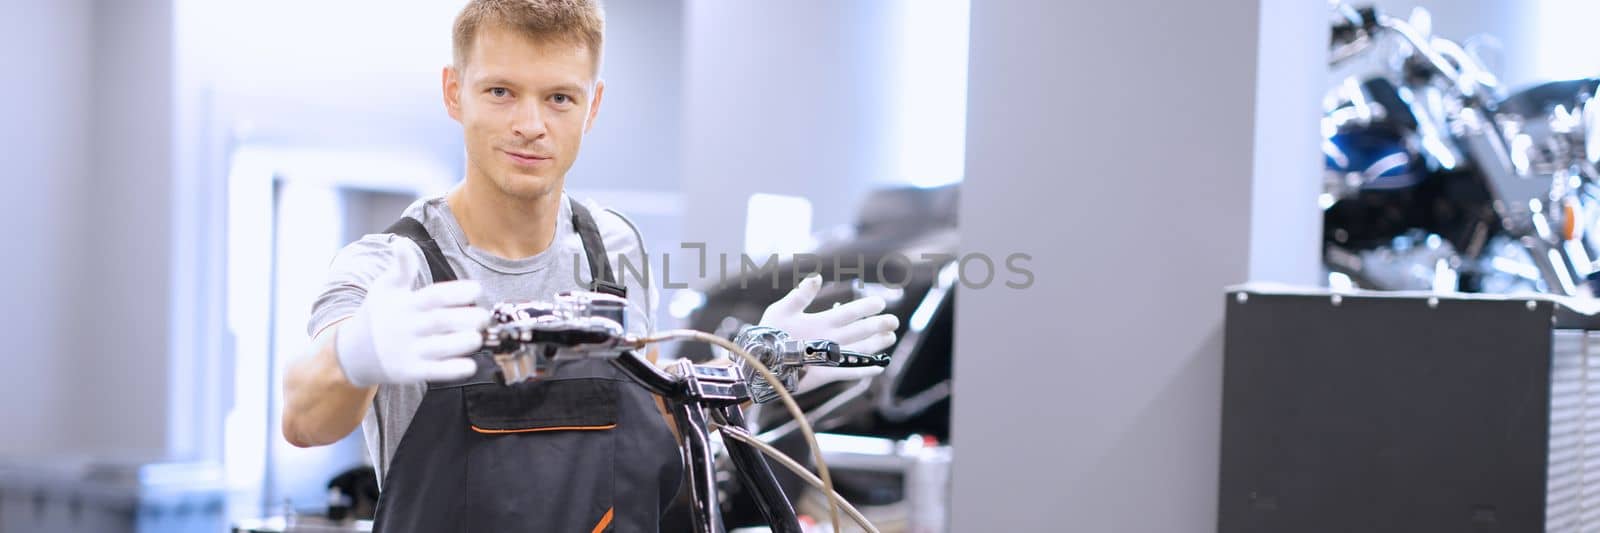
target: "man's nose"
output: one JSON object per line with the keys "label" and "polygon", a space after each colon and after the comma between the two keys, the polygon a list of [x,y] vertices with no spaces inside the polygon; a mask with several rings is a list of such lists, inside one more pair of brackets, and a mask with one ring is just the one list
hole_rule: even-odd
{"label": "man's nose", "polygon": [[536,102],[518,106],[514,114],[512,126],[514,135],[531,140],[544,136],[547,132],[540,106]]}

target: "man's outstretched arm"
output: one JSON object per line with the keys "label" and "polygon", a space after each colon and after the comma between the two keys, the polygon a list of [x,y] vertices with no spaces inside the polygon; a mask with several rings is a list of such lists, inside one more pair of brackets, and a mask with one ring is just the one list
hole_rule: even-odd
{"label": "man's outstretched arm", "polygon": [[335,339],[345,319],[323,330],[314,340],[308,353],[292,362],[287,370],[284,383],[285,397],[281,429],[287,441],[298,448],[331,444],[347,436],[359,426],[376,393],[377,386],[359,387],[350,382],[339,364]]}
{"label": "man's outstretched arm", "polygon": [[468,280],[450,281],[413,289],[419,273],[420,253],[414,245],[389,242],[382,253],[366,256],[376,264],[377,275],[364,284],[343,275],[339,290],[346,291],[346,304],[358,304],[353,313],[316,332],[309,353],[290,364],[284,383],[285,405],[282,422],[284,437],[292,444],[303,447],[333,443],[351,433],[360,424],[380,384],[404,384],[459,380],[470,376],[478,369],[470,355],[482,345],[480,329],[489,321],[489,311],[472,306],[483,290],[477,282]]}

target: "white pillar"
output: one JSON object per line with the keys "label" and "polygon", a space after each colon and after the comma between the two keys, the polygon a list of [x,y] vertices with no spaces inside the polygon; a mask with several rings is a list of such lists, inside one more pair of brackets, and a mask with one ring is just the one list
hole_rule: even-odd
{"label": "white pillar", "polygon": [[81,202],[87,197],[90,162],[85,153],[92,114],[87,104],[94,79],[91,72],[92,5],[88,0],[56,1],[38,0],[0,9],[0,64],[6,65],[0,97],[0,142],[4,144],[5,169],[0,171],[0,183],[14,198],[0,214],[0,227],[8,228],[5,259],[0,268],[0,337],[6,340],[0,355],[0,427],[6,428],[0,442],[0,456],[25,456],[49,453],[71,445],[71,425],[62,423],[70,413],[72,369],[84,362],[71,360],[72,349],[83,347],[81,328],[89,317],[83,311],[82,269],[84,229],[92,224]]}
{"label": "white pillar", "polygon": [[[1317,123],[1304,93],[1310,67],[1287,72],[1265,70],[1300,58],[1258,53],[1259,48],[1292,44],[1294,54],[1307,54],[1319,36],[1274,30],[1260,38],[1263,21],[1311,31],[1326,19],[1321,9],[1261,9],[1256,1],[1191,2],[1135,0],[1123,2],[973,2],[972,11],[967,163],[960,218],[964,253],[1031,253],[1035,282],[1030,288],[965,290],[958,299],[952,436],[954,448],[952,531],[1112,531],[1189,532],[1215,529],[1224,286],[1251,278],[1253,257],[1282,253],[1289,263],[1256,262],[1295,280],[1315,261],[1315,201],[1304,184],[1254,187],[1252,176],[1283,167],[1290,181],[1316,175],[1316,153],[1303,153]],[[1256,159],[1253,147],[1268,133],[1284,133],[1282,158]],[[1252,217],[1278,217],[1295,227],[1271,238],[1257,237]],[[1304,201],[1300,208],[1267,208],[1267,203]],[[1258,61],[1266,61],[1260,75],[1295,78],[1258,81]]]}
{"label": "white pillar", "polygon": [[80,328],[72,338],[76,340],[61,356],[73,358],[70,380],[61,385],[73,393],[71,430],[79,447],[90,453],[161,456],[168,452],[171,291],[173,170],[174,22],[172,0],[95,1],[89,135],[80,146],[91,161],[90,190],[75,215],[89,218],[89,229],[79,237],[84,247],[79,282],[88,289],[67,318]]}
{"label": "white pillar", "polygon": [[1254,164],[1251,202],[1249,279],[1307,286],[1323,286],[1321,258],[1322,213],[1316,201],[1322,190],[1323,159],[1320,128],[1321,100],[1328,86],[1329,25],[1326,5],[1318,2],[1262,1],[1260,14],[1253,159]]}

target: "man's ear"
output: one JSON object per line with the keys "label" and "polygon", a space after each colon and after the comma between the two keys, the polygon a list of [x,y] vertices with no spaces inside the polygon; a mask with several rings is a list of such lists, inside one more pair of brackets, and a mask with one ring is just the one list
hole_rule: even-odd
{"label": "man's ear", "polygon": [[443,67],[441,77],[443,101],[449,116],[457,122],[461,122],[460,97],[460,79],[457,71],[452,64]]}
{"label": "man's ear", "polygon": [[599,111],[603,98],[604,88],[605,88],[603,80],[596,80],[593,100],[589,110],[584,129],[586,135],[592,128]]}

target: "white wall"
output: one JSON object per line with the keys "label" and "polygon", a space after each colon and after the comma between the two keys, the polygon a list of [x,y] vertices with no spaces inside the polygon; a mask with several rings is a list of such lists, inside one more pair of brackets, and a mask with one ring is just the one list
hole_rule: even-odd
{"label": "white wall", "polygon": [[687,204],[684,234],[687,240],[707,243],[711,253],[742,251],[746,202],[756,192],[806,196],[814,203],[813,227],[824,228],[853,222],[861,197],[891,172],[896,148],[890,138],[894,108],[892,51],[894,2],[776,0],[759,2],[688,0],[685,13],[682,182]]}
{"label": "white wall", "polygon": [[1533,75],[1538,79],[1560,79],[1600,76],[1600,55],[1593,53],[1592,21],[1600,16],[1600,4],[1590,0],[1537,0],[1536,4],[1520,8],[1517,19],[1521,23],[1523,43],[1529,40],[1536,41],[1538,46],[1522,57],[1531,67]]}
{"label": "white wall", "polygon": [[[567,191],[624,213],[641,230],[652,274],[659,289],[663,252],[675,252],[682,240],[682,223],[685,210],[682,194],[683,148],[685,3],[680,0],[606,0],[607,22],[605,57],[601,75],[607,86],[599,117],[583,144],[579,159],[566,177]],[[663,311],[654,315],[656,325],[674,325]],[[683,282],[682,269],[673,272],[674,282]],[[670,298],[673,291],[660,291],[658,301]]]}
{"label": "white wall", "polygon": [[0,227],[8,228],[5,258],[0,264],[0,338],[5,339],[0,365],[0,426],[6,429],[0,441],[0,456],[38,454],[73,445],[68,428],[71,372],[83,365],[67,354],[89,357],[91,353],[76,349],[86,345],[80,317],[90,316],[79,274],[85,271],[82,238],[91,223],[83,214],[93,211],[85,202],[92,159],[86,156],[92,123],[89,105],[91,82],[91,4],[88,0],[23,2],[8,0],[0,4],[0,51],[0,91],[0,123],[0,181],[11,200],[0,212]]}
{"label": "white wall", "polygon": [[683,3],[678,1],[642,0],[609,0],[604,3],[607,13],[607,39],[602,76],[607,85],[601,111],[593,129],[585,139],[580,159],[569,173],[567,184],[572,189],[608,189],[625,188],[658,191],[677,191],[680,184],[681,89],[683,76]]}
{"label": "white wall", "polygon": [[[438,159],[459,172],[463,163],[459,126],[449,119],[441,102],[439,70],[450,62],[450,26],[465,0],[355,0],[331,3],[312,0],[180,0],[184,59],[194,85],[214,92],[218,109],[242,142],[336,150],[393,151]],[[677,186],[683,4],[674,1],[612,0],[606,2],[608,31],[603,77],[609,85],[600,116],[568,181],[573,187],[674,190]],[[368,24],[378,12],[384,24]]]}
{"label": "white wall", "polygon": [[1224,286],[1247,280],[1252,252],[1250,237],[1260,11],[1256,1],[1186,2],[1131,0],[1122,2],[973,2],[972,9],[967,165],[961,210],[963,252],[1030,253],[1037,283],[1022,291],[996,286],[963,292],[957,302],[954,374],[952,531],[1125,531],[1146,533],[1210,531],[1215,527]]}

